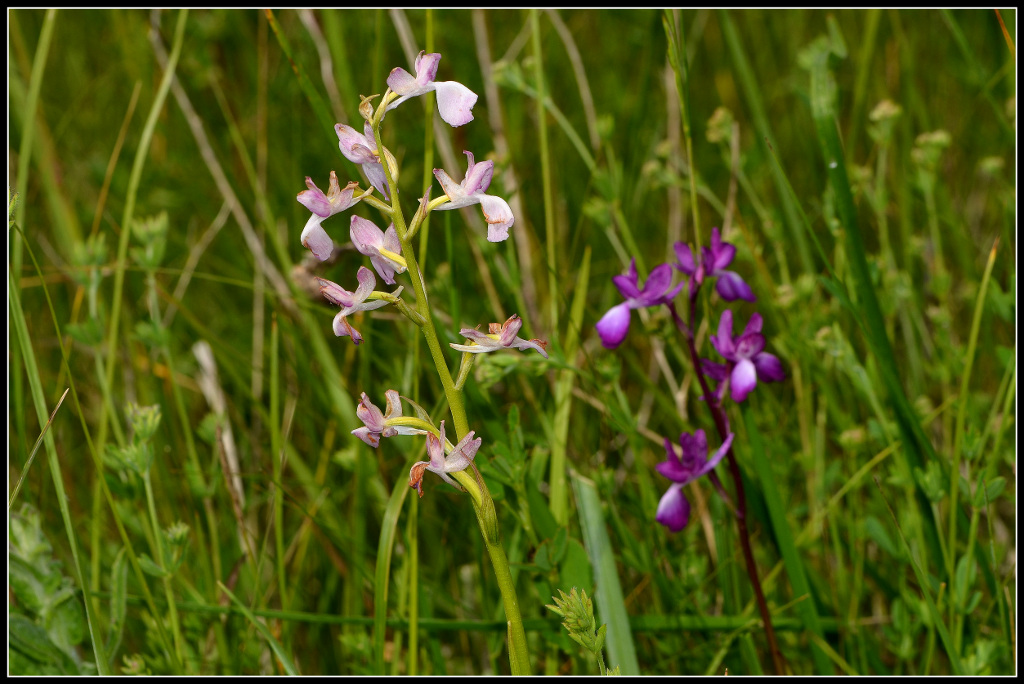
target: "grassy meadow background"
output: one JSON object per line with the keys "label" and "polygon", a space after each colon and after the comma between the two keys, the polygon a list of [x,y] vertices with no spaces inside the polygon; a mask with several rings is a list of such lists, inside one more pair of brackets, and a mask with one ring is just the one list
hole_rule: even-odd
{"label": "grassy meadow background", "polygon": [[[356,318],[364,344],[332,335],[333,308],[316,292],[314,274],[350,287],[362,258],[348,242],[348,212],[324,223],[339,251],[322,265],[298,241],[309,212],[294,200],[308,174],[323,189],[333,168],[342,182],[363,177],[339,152],[334,122],[359,125],[359,96],[383,93],[388,72],[425,48],[443,54],[437,79],[459,81],[480,95],[471,124],[434,135],[420,97],[387,114],[383,140],[399,161],[406,216],[439,167],[462,180],[465,149],[496,162],[491,192],[509,199],[516,219],[508,242],[488,243],[478,208],[431,214],[428,252],[420,255],[442,343],[463,341],[457,330],[521,315],[524,336],[549,340],[550,360],[529,351],[481,355],[465,388],[470,425],[484,441],[477,462],[495,498],[537,674],[590,674],[598,670],[545,607],[559,589],[584,588],[609,631],[605,660],[626,674],[771,674],[773,670],[730,512],[705,480],[687,488],[695,513],[686,530],[672,535],[653,518],[667,483],[653,468],[665,458],[662,438],[711,426],[678,332],[663,307],[634,314],[630,337],[614,352],[602,348],[593,324],[621,298],[610,282],[636,255],[642,277],[673,256],[673,241],[706,244],[714,225],[738,248],[732,267],[752,285],[759,301],[733,306],[741,326],[756,310],[788,380],[761,386],[730,417],[747,488],[756,559],[787,668],[794,674],[1013,674],[1016,670],[1016,210],[1015,11],[979,11],[683,11],[677,18],[688,70],[672,71],[661,11],[277,11],[192,10],[181,26],[179,12],[9,10],[8,186],[18,197],[9,231],[9,671],[13,673],[300,674],[504,674],[509,669],[500,596],[466,497],[429,475],[422,500],[407,494],[408,466],[425,457],[422,439],[390,439],[374,450],[352,436],[360,391],[382,407],[387,388],[416,399],[438,421],[447,416],[443,394],[419,330],[388,308]],[[723,303],[708,295],[699,340],[706,357]],[[902,108],[894,119],[875,107],[885,99]],[[381,223],[369,206],[350,211]]]}

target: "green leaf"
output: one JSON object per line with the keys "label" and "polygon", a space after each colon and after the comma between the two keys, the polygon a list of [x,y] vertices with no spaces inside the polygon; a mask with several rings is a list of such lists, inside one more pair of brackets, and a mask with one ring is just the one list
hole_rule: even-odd
{"label": "green leaf", "polygon": [[629,618],[617,572],[613,550],[606,529],[600,500],[594,483],[574,472],[572,478],[585,546],[595,572],[597,589],[595,600],[599,621],[608,624],[606,644],[609,665],[618,665],[626,675],[639,675],[640,671],[636,655]]}
{"label": "green leaf", "polygon": [[554,537],[559,528],[552,514],[545,498],[531,474],[527,474],[525,478],[525,490],[528,507],[533,525],[539,537],[545,539],[550,539]]}
{"label": "green leaf", "polygon": [[41,528],[41,519],[39,514],[34,508],[27,504],[23,504],[18,511],[11,516],[9,526],[11,537],[12,551],[29,563],[34,565],[37,558],[50,555],[52,548]]}
{"label": "green leaf", "polygon": [[11,554],[8,560],[9,565],[8,576],[9,589],[19,603],[28,611],[37,615],[42,613],[49,601],[50,594],[56,587],[59,581],[55,582],[40,573],[37,566],[30,565],[19,557]]}
{"label": "green leaf", "polygon": [[979,487],[975,495],[973,504],[975,508],[984,508],[989,504],[995,502],[996,500],[1004,490],[1006,486],[1006,481],[1004,477],[999,476],[994,478],[983,488]]}
{"label": "green leaf", "polygon": [[556,533],[553,539],[548,539],[541,543],[534,557],[534,564],[544,572],[550,571],[554,567],[559,564],[566,555],[567,547],[567,539],[568,533],[566,528],[559,528]]}
{"label": "green leaf", "polygon": [[70,578],[63,578],[63,585],[58,593],[51,598],[51,603],[44,617],[44,624],[52,640],[65,652],[71,652],[73,648],[83,642],[87,634],[87,627],[80,598]]}
{"label": "green leaf", "polygon": [[141,568],[145,573],[157,578],[162,579],[170,577],[170,573],[154,561],[146,554],[141,554],[138,558],[139,564]]}
{"label": "green leaf", "polygon": [[79,323],[68,324],[64,327],[64,331],[77,343],[89,347],[97,347],[103,342],[104,328],[98,316]]}
{"label": "green leaf", "polygon": [[9,649],[20,654],[29,660],[45,666],[35,672],[18,673],[13,671],[9,674],[50,674],[73,675],[81,674],[75,662],[51,640],[46,630],[25,616],[13,612],[8,619]]}
{"label": "green leaf", "polygon": [[960,558],[957,564],[955,575],[955,584],[954,593],[956,604],[962,608],[967,605],[969,592],[973,586],[976,579],[976,564],[973,557],[964,555]]}
{"label": "green leaf", "polygon": [[902,554],[892,540],[887,531],[877,518],[873,516],[867,516],[864,521],[864,529],[867,536],[878,545],[883,552],[887,555],[894,558],[901,558]]}
{"label": "green leaf", "polygon": [[559,569],[559,588],[568,590],[572,587],[578,587],[588,590],[593,587],[593,574],[590,562],[582,543],[575,539],[569,537],[565,555]]}

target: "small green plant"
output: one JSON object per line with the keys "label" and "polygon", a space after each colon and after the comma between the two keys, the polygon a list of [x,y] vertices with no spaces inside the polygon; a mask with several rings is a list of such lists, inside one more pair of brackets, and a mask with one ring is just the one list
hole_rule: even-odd
{"label": "small green plant", "polygon": [[594,616],[592,601],[583,590],[578,591],[574,586],[568,595],[563,591],[559,590],[560,597],[552,597],[556,604],[545,606],[563,618],[562,624],[569,636],[597,659],[601,676],[620,675],[619,666],[612,669],[606,667],[603,656],[603,648],[605,640],[607,625],[603,624],[595,630],[596,620]]}
{"label": "small green plant", "polygon": [[95,664],[82,660],[77,647],[86,639],[87,631],[81,598],[71,578],[64,575],[60,562],[53,557],[52,547],[43,530],[39,513],[31,505],[23,504],[9,519],[9,671],[10,675],[71,675],[96,674]]}

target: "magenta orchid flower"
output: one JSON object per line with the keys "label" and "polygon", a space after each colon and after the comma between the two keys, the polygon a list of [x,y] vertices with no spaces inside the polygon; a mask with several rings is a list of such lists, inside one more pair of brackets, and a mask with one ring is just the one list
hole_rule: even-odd
{"label": "magenta orchid flower", "polygon": [[451,347],[459,351],[471,353],[484,353],[507,348],[512,348],[524,351],[528,349],[533,349],[540,353],[544,358],[549,358],[546,351],[547,341],[536,339],[526,340],[517,336],[518,331],[522,328],[523,322],[517,315],[513,315],[502,324],[490,323],[488,334],[483,333],[475,329],[463,329],[459,331],[461,335],[471,340],[470,344],[465,345],[450,343]]}
{"label": "magenta orchid flower", "polygon": [[416,489],[420,497],[423,497],[422,482],[424,471],[430,471],[440,476],[444,481],[461,490],[462,488],[450,477],[449,473],[459,472],[469,467],[482,443],[482,438],[474,438],[475,432],[471,431],[445,455],[445,451],[448,444],[445,437],[444,421],[440,423],[439,437],[430,432],[426,432],[426,445],[429,461],[415,463],[410,470],[410,486]]}
{"label": "magenta orchid flower", "polygon": [[[343,308],[334,318],[333,329],[337,337],[350,336],[356,345],[362,342],[362,336],[350,323],[347,317],[353,313],[380,308],[390,303],[384,299],[367,300],[374,290],[376,281],[372,271],[361,265],[357,273],[358,286],[354,292],[350,292],[333,282],[325,279],[317,278],[321,286],[320,290],[326,299],[334,304]],[[392,294],[397,297],[404,288],[400,287]]]}
{"label": "magenta orchid flower", "polygon": [[735,257],[736,249],[732,244],[721,240],[720,231],[716,226],[712,231],[710,247],[702,247],[699,264],[695,258],[689,245],[677,241],[674,246],[677,257],[676,268],[691,277],[689,290],[692,298],[705,278],[717,278],[716,290],[725,301],[740,299],[753,302],[757,300],[750,287],[736,272],[725,270]]}
{"label": "magenta orchid flower", "polygon": [[390,199],[385,171],[383,167],[370,124],[366,122],[364,126],[364,133],[360,133],[350,126],[338,123],[334,126],[339,139],[339,146],[342,153],[348,160],[360,165],[372,186],[378,190],[386,199]]}
{"label": "magenta orchid flower", "polygon": [[659,473],[673,482],[659,502],[656,513],[656,521],[667,527],[673,532],[679,532],[688,524],[690,513],[690,505],[682,490],[684,486],[713,470],[728,451],[735,436],[730,432],[719,449],[708,459],[707,454],[707,440],[704,430],[699,429],[692,435],[684,432],[680,436],[679,442],[682,449],[682,457],[678,456],[670,439],[666,438],[664,442],[668,459],[656,466]]}
{"label": "magenta orchid flower", "polygon": [[435,79],[441,55],[437,53],[426,53],[422,50],[415,60],[415,77],[401,67],[392,70],[387,80],[389,88],[400,97],[389,104],[385,111],[392,110],[408,99],[434,91],[436,95],[437,106],[441,118],[452,127],[458,127],[473,120],[472,109],[479,97],[465,86],[455,81],[436,82]]}
{"label": "magenta orchid flower", "polygon": [[415,435],[426,434],[428,431],[408,426],[388,424],[392,421],[403,418],[400,394],[395,390],[387,390],[385,394],[387,405],[386,412],[382,413],[380,409],[373,404],[365,393],[361,393],[361,399],[356,408],[356,415],[364,423],[364,427],[354,429],[351,433],[372,447],[377,448],[381,437],[392,437],[398,435]]}
{"label": "magenta orchid flower", "polygon": [[404,273],[407,269],[407,263],[401,255],[402,247],[395,228],[392,223],[386,231],[381,231],[372,221],[353,215],[351,219],[350,236],[355,248],[362,254],[369,257],[374,268],[384,281],[388,284],[395,284],[394,273]]}
{"label": "magenta orchid flower", "polygon": [[474,162],[474,155],[468,151],[464,151],[468,158],[468,169],[462,184],[455,183],[443,169],[434,169],[434,175],[441,184],[449,202],[438,207],[439,210],[448,210],[461,208],[480,203],[485,220],[488,224],[488,241],[499,242],[508,239],[508,229],[514,224],[514,217],[507,202],[502,198],[484,193],[488,188],[492,179],[494,163],[491,159],[478,164]]}
{"label": "magenta orchid flower", "polygon": [[367,195],[353,196],[358,183],[350,181],[344,189],[340,188],[336,173],[331,170],[329,189],[326,194],[315,185],[310,177],[306,177],[307,190],[298,193],[296,199],[312,213],[301,234],[300,239],[303,245],[312,251],[317,258],[324,262],[330,257],[333,250],[333,241],[321,225],[325,219],[351,207]]}
{"label": "magenta orchid flower", "polygon": [[[727,360],[726,364],[718,364],[708,360],[702,360],[702,368],[713,379],[719,382],[729,379],[730,393],[733,400],[741,403],[755,387],[758,379],[768,382],[775,382],[785,379],[785,374],[780,361],[777,357],[764,351],[766,341],[761,332],[763,321],[758,312],[752,315],[742,335],[736,338],[732,336],[733,317],[731,310],[725,310],[721,317],[717,335],[709,336],[714,348]],[[720,386],[719,395],[723,391]]]}
{"label": "magenta orchid flower", "polygon": [[634,258],[627,274],[613,277],[612,280],[626,301],[611,308],[599,321],[595,327],[605,348],[612,349],[622,343],[628,332],[631,316],[631,310],[671,302],[682,288],[683,283],[671,287],[672,267],[668,264],[662,264],[654,268],[642,290],[638,285],[638,275]]}

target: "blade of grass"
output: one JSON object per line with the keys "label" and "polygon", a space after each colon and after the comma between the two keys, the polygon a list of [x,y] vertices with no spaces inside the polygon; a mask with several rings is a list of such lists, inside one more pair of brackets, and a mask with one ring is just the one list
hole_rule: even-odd
{"label": "blade of grass", "polygon": [[[109,320],[110,329],[108,333],[104,382],[107,387],[112,387],[115,363],[118,356],[118,337],[121,321],[120,317],[124,286],[124,276],[127,264],[127,250],[131,233],[135,203],[142,174],[158,119],[163,109],[182,48],[188,9],[179,10],[173,46],[169,60],[145,123],[133,164],[127,190],[114,276],[114,289]],[[104,400],[101,406],[97,442],[99,454],[104,452],[108,422],[114,411],[110,400]]]}
{"label": "blade of grass", "polygon": [[28,378],[29,386],[45,445],[50,470],[57,496],[57,500],[71,551],[78,583],[83,592],[87,624],[93,649],[98,674],[103,675],[109,674],[108,663],[102,651],[104,640],[100,637],[93,613],[88,588],[84,580],[77,544],[77,534],[74,529],[68,504],[68,498],[64,489],[63,476],[52,433],[45,429],[48,424],[42,383],[20,301],[20,293],[16,286],[15,273],[12,269],[9,273],[9,322],[13,323]]}
{"label": "blade of grass", "polygon": [[595,601],[598,609],[599,619],[607,624],[606,650],[608,668],[620,667],[622,675],[640,675],[629,618],[616,568],[614,551],[607,533],[600,501],[597,490],[592,481],[572,471],[571,476],[577,503],[585,547],[593,568],[596,586]]}
{"label": "blade of grass", "polygon": [[410,488],[405,478],[398,478],[387,504],[381,523],[381,529],[378,543],[374,585],[373,647],[375,672],[379,675],[386,674],[384,666],[385,633],[391,560],[393,549],[398,527],[398,519],[402,506]]}
{"label": "blade of grass", "polygon": [[556,278],[557,268],[557,256],[560,244],[558,228],[555,220],[549,143],[544,102],[546,95],[539,18],[539,9],[533,8],[530,13],[535,82],[538,95],[536,99],[537,112],[538,142],[541,161],[541,168],[548,280],[549,312],[549,330],[558,330],[558,302]]}
{"label": "blade of grass", "polygon": [[[19,197],[26,197],[28,182],[28,167],[31,159],[32,147],[35,131],[34,120],[39,101],[39,96],[56,19],[57,9],[48,9],[44,18],[31,70],[28,93],[24,108],[24,128],[19,147],[16,192]],[[20,274],[22,259],[22,244],[20,235],[16,234],[12,238],[11,253],[14,273]],[[18,225],[24,225],[25,215],[25,204],[21,201],[16,208],[15,219]]]}
{"label": "blade of grass", "polygon": [[236,607],[266,640],[283,668],[288,675],[295,676],[299,674],[295,666],[283,647],[274,637],[266,625],[235,596],[222,582],[218,581],[217,585],[230,599]]}
{"label": "blade of grass", "polygon": [[[97,481],[109,508],[118,531],[151,614],[158,615],[153,597],[148,587],[146,576],[142,570],[135,552],[105,478],[97,477]],[[78,415],[88,451],[92,458],[94,467],[97,473],[102,473],[102,461],[96,446],[91,437],[69,364],[66,350],[61,346],[62,367],[69,382],[73,402]],[[161,620],[154,621],[159,641],[169,654],[175,667],[180,670],[180,665],[177,661],[170,647],[170,641]],[[44,281],[42,287],[57,339],[63,338],[51,297]],[[37,275],[42,279],[42,271],[30,245],[25,241],[26,251],[31,259]],[[20,232],[21,228],[15,225],[14,229]],[[9,273],[13,279],[13,270]]]}
{"label": "blade of grass", "polygon": [[[750,108],[759,139],[767,145],[769,140],[776,139],[769,125],[757,79],[752,70],[743,48],[743,44],[727,11],[721,9],[718,14],[722,27],[722,32],[734,62],[734,68],[745,96],[746,103]],[[784,180],[778,172],[774,169],[773,177],[783,209],[805,273],[816,273],[816,268],[799,223],[798,213],[790,196],[786,191]]]}
{"label": "blade of grass", "polygon": [[696,245],[700,248],[700,228],[696,184],[696,171],[694,161],[691,128],[691,111],[689,93],[689,76],[688,67],[680,16],[680,25],[677,29],[672,10],[664,9],[662,21],[668,44],[668,58],[674,74],[679,107],[682,114],[683,136],[686,148],[686,158],[690,169],[688,173],[691,209],[693,221],[693,229]]}
{"label": "blade of grass", "polygon": [[[795,596],[804,598],[797,603],[796,608],[808,632],[821,639],[823,635],[801,558],[798,552],[793,535],[787,520],[782,496],[777,488],[770,460],[765,452],[763,441],[750,408],[748,404],[741,404],[741,410],[746,428],[752,463],[760,484],[771,523],[790,581]],[[816,675],[834,675],[832,663],[816,641],[812,637],[811,652]]]}
{"label": "blade of grass", "polygon": [[313,110],[316,117],[327,133],[329,138],[335,135],[334,127],[335,123],[334,116],[301,65],[297,63],[293,57],[291,47],[271,9],[264,9],[265,16],[285,56],[288,60],[295,75],[302,91]]}
{"label": "blade of grass", "polygon": [[21,488],[33,462],[36,454],[56,414],[70,389],[68,387],[61,396],[61,397],[43,428],[31,451],[21,474],[9,498],[8,510],[10,510]]}
{"label": "blade of grass", "polygon": [[960,675],[963,671],[959,656],[953,646],[953,642],[929,589],[929,579],[914,558],[911,548],[907,542],[895,513],[888,499],[885,494],[877,477],[872,477],[884,501],[892,519],[905,553],[909,559],[918,582],[921,593],[924,598],[933,625],[937,630],[944,646],[954,675]]}
{"label": "blade of grass", "polygon": [[[930,442],[921,429],[912,407],[901,385],[897,364],[886,330],[878,300],[871,280],[864,243],[847,174],[844,154],[837,128],[834,104],[835,85],[828,63],[832,54],[829,49],[820,49],[811,68],[811,108],[831,187],[835,195],[838,215],[844,229],[850,269],[863,319],[865,336],[876,360],[901,432],[910,468],[924,468],[925,461],[943,463],[936,455]],[[938,523],[931,505],[918,482],[916,499],[924,521],[924,529],[933,563],[938,568],[947,567],[938,532]]]}
{"label": "blade of grass", "polygon": [[270,419],[272,466],[273,481],[277,483],[273,492],[273,518],[276,572],[278,576],[278,588],[282,609],[288,609],[288,595],[286,588],[283,518],[283,510],[282,467],[285,454],[282,444],[280,407],[279,330],[275,312],[271,324],[270,367]]}
{"label": "blade of grass", "polygon": [[[953,477],[958,479],[960,472],[968,398],[968,390],[972,373],[982,315],[985,311],[986,295],[998,248],[998,237],[991,249],[978,291],[975,309],[970,330],[964,368],[962,373],[955,432],[952,468]],[[956,548],[959,482],[950,486],[949,526],[947,547],[949,551],[949,568],[956,568],[957,554]],[[964,616],[961,612],[957,617],[958,623],[954,631],[959,634]],[[951,585],[950,589],[951,595],[956,595],[957,587],[953,586],[955,574],[950,572]]]}
{"label": "blade of grass", "polygon": [[[563,526],[568,524],[568,501],[566,481],[566,456],[573,386],[576,376],[575,369],[565,369],[560,372],[555,390],[555,404],[553,430],[554,436],[551,446],[551,456],[549,486],[549,505],[553,516],[558,523]],[[577,284],[570,312],[570,318],[565,336],[565,362],[574,365],[579,345],[580,332],[588,287],[591,255],[591,248],[587,245],[577,277]]]}

